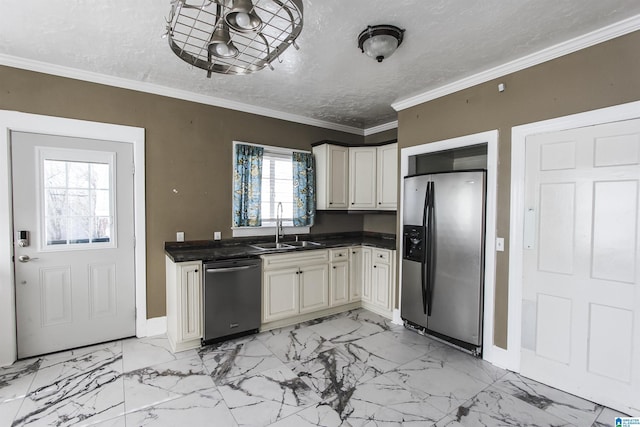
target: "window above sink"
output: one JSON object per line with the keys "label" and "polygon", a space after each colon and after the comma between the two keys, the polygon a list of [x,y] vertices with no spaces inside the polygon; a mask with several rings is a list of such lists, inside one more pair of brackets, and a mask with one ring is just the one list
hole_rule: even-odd
{"label": "window above sink", "polygon": [[[282,203],[284,213],[283,218],[284,234],[309,234],[316,208],[312,201],[309,205],[313,212],[305,211],[310,220],[301,221],[297,200],[301,193],[296,184],[308,181],[311,186],[311,196],[315,192],[314,171],[310,170],[312,177],[308,178],[304,175],[309,169],[304,169],[296,176],[296,171],[301,169],[299,158],[311,155],[309,151],[298,150],[238,142],[234,141],[233,176],[233,191],[234,203],[232,203],[233,237],[248,236],[261,236],[275,234],[276,228],[277,204]],[[249,170],[250,174],[243,176],[240,172]],[[237,226],[242,221],[247,221],[247,225]],[[303,226],[294,226],[299,223],[308,224]],[[307,195],[307,190],[301,192]],[[238,209],[244,210],[241,214]],[[251,186],[257,187],[256,191]]]}

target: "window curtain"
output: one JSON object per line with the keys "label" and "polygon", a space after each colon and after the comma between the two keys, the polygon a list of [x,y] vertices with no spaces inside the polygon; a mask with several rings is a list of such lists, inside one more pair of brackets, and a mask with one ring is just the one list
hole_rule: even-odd
{"label": "window curtain", "polygon": [[315,173],[314,158],[311,153],[294,152],[292,156],[293,172],[293,226],[313,226],[316,208],[315,189]]}
{"label": "window curtain", "polygon": [[264,148],[260,147],[240,144],[236,144],[236,166],[234,171],[233,184],[233,210],[234,214],[233,223],[233,227],[256,227],[261,226],[261,188],[263,156]]}

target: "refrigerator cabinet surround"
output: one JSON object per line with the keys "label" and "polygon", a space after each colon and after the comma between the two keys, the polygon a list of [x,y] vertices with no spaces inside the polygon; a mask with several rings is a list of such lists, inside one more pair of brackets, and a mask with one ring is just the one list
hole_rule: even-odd
{"label": "refrigerator cabinet surround", "polygon": [[402,283],[401,316],[407,325],[420,329],[431,335],[450,342],[475,354],[481,354],[484,271],[485,198],[485,170],[474,170],[410,176],[404,178],[402,264]]}

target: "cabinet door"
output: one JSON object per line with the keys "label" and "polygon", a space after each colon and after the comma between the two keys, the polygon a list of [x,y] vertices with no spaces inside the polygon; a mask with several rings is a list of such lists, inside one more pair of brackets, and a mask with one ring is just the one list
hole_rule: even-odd
{"label": "cabinet door", "polygon": [[330,274],[330,305],[332,306],[344,304],[348,303],[350,299],[349,292],[349,263],[346,261],[333,263],[332,262]]}
{"label": "cabinet door", "polygon": [[305,313],[329,307],[329,292],[328,264],[312,265],[301,267],[299,272],[300,294],[300,313]]}
{"label": "cabinet door", "polygon": [[348,160],[348,147],[335,146],[329,145],[328,150],[328,204],[327,209],[348,209],[348,169],[349,165]]}
{"label": "cabinet door", "polygon": [[264,273],[263,282],[263,322],[267,322],[288,317],[298,314],[299,310],[299,292],[298,288],[299,278],[299,272],[297,267],[268,271]]}
{"label": "cabinet door", "polygon": [[372,296],[374,304],[386,310],[391,310],[391,284],[390,277],[391,269],[389,264],[381,263],[375,263],[374,261],[372,275]]}
{"label": "cabinet door", "polygon": [[372,249],[364,247],[362,249],[362,275],[363,273],[362,282],[362,293],[361,300],[368,302],[373,302],[372,293],[372,265],[373,267],[372,258]]}
{"label": "cabinet door", "polygon": [[360,300],[363,286],[363,259],[362,248],[358,247],[350,248],[349,261],[349,301],[351,302]]}
{"label": "cabinet door", "polygon": [[198,339],[202,337],[202,322],[201,267],[199,263],[186,263],[178,266],[178,272],[180,279],[180,300],[178,306],[178,316],[180,323],[178,330],[179,335],[178,342],[194,339]]}
{"label": "cabinet door", "polygon": [[376,147],[351,147],[349,150],[349,209],[376,209],[376,171],[377,167],[376,158]]}
{"label": "cabinet door", "polygon": [[398,143],[391,144],[377,147],[377,208],[384,209],[393,210],[397,209],[397,186],[398,182],[397,161],[397,155]]}

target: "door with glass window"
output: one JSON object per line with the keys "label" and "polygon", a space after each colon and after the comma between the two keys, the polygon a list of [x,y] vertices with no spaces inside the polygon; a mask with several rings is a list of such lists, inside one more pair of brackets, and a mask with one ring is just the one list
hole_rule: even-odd
{"label": "door with glass window", "polygon": [[19,132],[11,132],[14,248],[18,357],[22,358],[131,336],[135,335],[135,304],[133,178],[133,154],[131,144]]}

